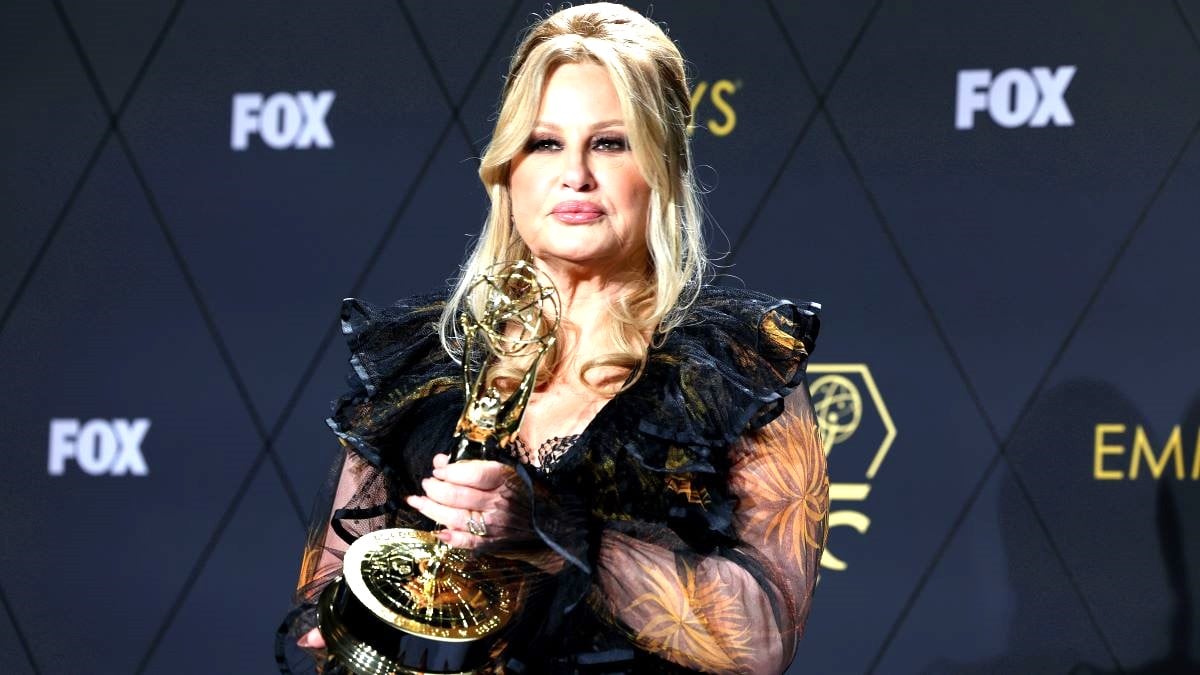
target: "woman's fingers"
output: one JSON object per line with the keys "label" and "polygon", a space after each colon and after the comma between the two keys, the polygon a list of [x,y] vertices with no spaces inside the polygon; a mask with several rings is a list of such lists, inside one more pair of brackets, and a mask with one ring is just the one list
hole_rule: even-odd
{"label": "woman's fingers", "polygon": [[440,538],[453,546],[463,548],[475,548],[487,543],[497,543],[525,537],[529,534],[528,527],[516,527],[511,515],[502,511],[486,511],[470,509],[461,509],[444,505],[424,496],[411,496],[405,499],[409,506],[447,529],[434,533]]}
{"label": "woman's fingers", "polygon": [[444,505],[424,496],[414,496],[406,497],[407,504],[435,522],[453,530],[458,530],[469,532],[469,526],[467,522],[471,517],[467,510]]}
{"label": "woman's fingers", "polygon": [[432,477],[423,479],[421,484],[424,494],[407,497],[408,505],[446,529],[435,534],[454,548],[476,548],[485,544],[528,535],[528,526],[513,527],[526,521],[514,516],[514,491],[511,481],[516,476],[512,467],[495,461],[469,460],[451,463],[448,456],[441,454],[434,456]]}
{"label": "woman's fingers", "polygon": [[453,548],[473,549],[481,547],[486,543],[484,538],[468,532],[453,530],[443,530],[434,534],[438,539],[444,542]]}
{"label": "woman's fingers", "polygon": [[437,478],[425,478],[421,484],[427,497],[441,504],[455,508],[482,511],[496,508],[497,497],[494,493],[445,481]]}
{"label": "woman's fingers", "polygon": [[487,460],[467,460],[439,465],[438,460],[435,456],[433,477],[455,484],[473,487],[480,490],[494,490],[505,484],[515,473],[512,467],[498,462]]}
{"label": "woman's fingers", "polygon": [[314,628],[301,636],[297,641],[297,645],[304,648],[315,649],[322,649],[326,648],[326,644],[318,628]]}

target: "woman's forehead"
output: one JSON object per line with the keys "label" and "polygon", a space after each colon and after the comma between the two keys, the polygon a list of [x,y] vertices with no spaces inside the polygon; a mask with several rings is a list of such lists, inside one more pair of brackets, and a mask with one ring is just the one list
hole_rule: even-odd
{"label": "woman's forehead", "polygon": [[584,124],[591,126],[619,124],[624,122],[620,101],[616,90],[606,69],[596,64],[586,63],[569,63],[558,66],[548,74],[541,93],[537,113],[537,123],[556,126]]}

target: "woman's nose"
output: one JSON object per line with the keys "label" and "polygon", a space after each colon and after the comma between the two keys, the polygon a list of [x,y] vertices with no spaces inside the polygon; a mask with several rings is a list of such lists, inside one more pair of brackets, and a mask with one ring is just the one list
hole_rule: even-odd
{"label": "woman's nose", "polygon": [[564,162],[562,180],[564,186],[576,191],[583,192],[591,190],[595,187],[595,179],[590,169],[588,159],[585,152],[563,152]]}

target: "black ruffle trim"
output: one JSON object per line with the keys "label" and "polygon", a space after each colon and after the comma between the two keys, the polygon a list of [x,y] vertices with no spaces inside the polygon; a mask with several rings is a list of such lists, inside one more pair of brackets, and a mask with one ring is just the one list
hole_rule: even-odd
{"label": "black ruffle trim", "polygon": [[596,477],[598,503],[609,518],[665,522],[690,546],[699,551],[738,544],[732,528],[736,501],[726,486],[730,444],[747,432],[768,424],[783,412],[785,397],[801,383],[818,333],[820,306],[815,303],[798,304],[742,289],[707,287],[693,305],[686,324],[671,331],[661,345],[651,350],[640,381],[609,404],[614,408],[592,442],[592,465],[608,472]]}
{"label": "black ruffle trim", "polygon": [[446,296],[424,295],[399,301],[393,306],[381,309],[354,298],[344,299],[341,310],[341,328],[351,354],[350,391],[334,402],[332,414],[327,423],[338,437],[352,446],[371,464],[384,471],[397,464],[384,457],[380,447],[392,431],[398,430],[416,407],[425,407],[425,399],[435,396],[462,398],[460,370],[442,349],[436,328]]}
{"label": "black ruffle trim", "polygon": [[[659,348],[652,350],[641,382],[630,393],[630,404],[641,411],[637,427],[642,433],[673,444],[700,449],[727,446],[747,431],[760,428],[780,415],[784,397],[800,383],[819,330],[818,303],[797,304],[741,289],[707,288],[693,307],[688,323],[671,332]],[[648,468],[672,471],[710,471],[699,450],[691,462],[668,461],[666,457],[655,458]]]}
{"label": "black ruffle trim", "polygon": [[380,309],[355,298],[344,299],[341,310],[341,329],[351,353],[351,364],[367,394],[374,396],[382,389],[413,389],[432,378],[449,374],[446,369],[453,364],[443,353],[436,327],[446,301],[445,295],[429,294],[397,301],[393,306]]}

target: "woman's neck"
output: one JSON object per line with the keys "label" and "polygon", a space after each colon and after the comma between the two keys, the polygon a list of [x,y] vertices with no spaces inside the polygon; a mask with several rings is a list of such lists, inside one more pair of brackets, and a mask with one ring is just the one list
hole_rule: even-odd
{"label": "woman's neck", "polygon": [[[615,274],[576,264],[543,261],[535,258],[534,264],[549,276],[554,283],[559,296],[562,327],[559,332],[560,365],[556,377],[574,382],[580,366],[588,361],[613,351],[610,328],[615,319],[610,308],[625,296],[639,289],[646,281],[639,276],[629,274],[629,266],[623,266],[620,272]],[[610,368],[603,368],[589,375],[602,378],[611,377],[619,384],[627,374],[624,369],[614,369],[622,372],[608,372]]]}
{"label": "woman's neck", "polygon": [[583,265],[544,260],[535,258],[533,263],[553,281],[560,299],[560,318],[575,328],[583,336],[597,334],[611,319],[609,308],[624,296],[638,287],[643,281],[639,275],[629,274],[629,268],[623,266],[619,272],[612,272]]}

